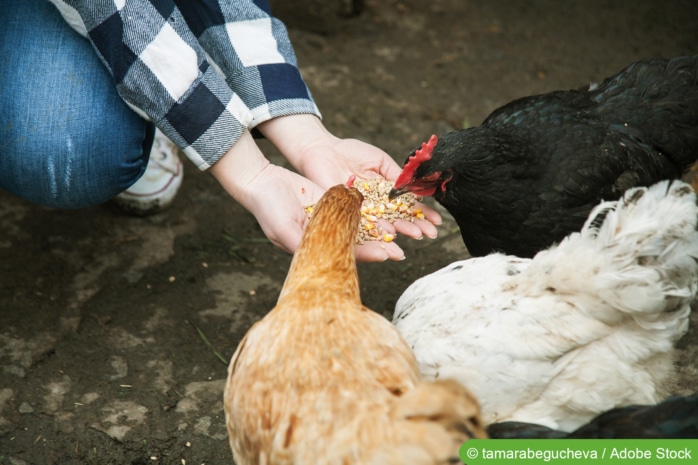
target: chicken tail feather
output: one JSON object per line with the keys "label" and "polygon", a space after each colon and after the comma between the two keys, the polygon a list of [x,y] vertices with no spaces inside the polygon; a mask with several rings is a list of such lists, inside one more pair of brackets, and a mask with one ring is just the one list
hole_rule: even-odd
{"label": "chicken tail feather", "polygon": [[432,381],[421,381],[412,389],[401,395],[396,401],[391,413],[393,420],[397,423],[402,423],[403,427],[395,430],[400,436],[389,449],[378,449],[369,464],[432,464],[441,464],[462,463],[455,453],[466,440],[473,438],[488,438],[484,423],[481,417],[479,404],[474,395],[459,382],[449,379],[440,379]]}
{"label": "chicken tail feather", "polygon": [[[696,262],[698,255],[698,207],[694,190],[685,182],[665,180],[648,188],[642,187],[629,189],[619,201],[603,202],[592,210],[581,232],[570,235],[557,246],[541,252],[536,256],[526,274],[529,279],[542,280],[538,285],[559,293],[578,293],[597,296],[614,308],[636,316],[657,314],[685,308],[695,296],[698,283],[698,270]],[[644,323],[651,324],[652,318],[647,318]]]}

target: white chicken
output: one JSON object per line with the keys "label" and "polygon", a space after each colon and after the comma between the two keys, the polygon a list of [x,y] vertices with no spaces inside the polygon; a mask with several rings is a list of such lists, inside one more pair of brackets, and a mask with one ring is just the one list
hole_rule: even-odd
{"label": "white chicken", "polygon": [[690,305],[696,294],[698,245],[696,194],[689,185],[679,181],[664,181],[647,188],[630,189],[619,202],[603,202],[593,209],[581,232],[571,234],[560,243],[528,259],[498,254],[456,262],[420,279],[407,288],[397,302],[393,322],[415,352],[422,375],[428,378],[455,378],[468,387],[480,401],[485,423],[516,421],[535,423],[568,432],[607,410],[630,404],[654,404],[668,394],[674,374],[673,345],[687,330]]}

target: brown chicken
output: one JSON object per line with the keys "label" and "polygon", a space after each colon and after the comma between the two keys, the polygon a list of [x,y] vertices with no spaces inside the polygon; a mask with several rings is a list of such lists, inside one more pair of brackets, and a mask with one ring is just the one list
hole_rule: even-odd
{"label": "brown chicken", "polygon": [[414,355],[393,325],[385,318],[362,305],[354,252],[354,242],[360,216],[362,196],[356,189],[337,186],[330,189],[319,202],[294,258],[276,306],[249,330],[232,357],[224,398],[227,428],[235,461],[238,465],[265,464],[443,464],[458,461],[458,449],[468,438],[486,438],[477,400],[460,384],[451,380],[421,381]]}

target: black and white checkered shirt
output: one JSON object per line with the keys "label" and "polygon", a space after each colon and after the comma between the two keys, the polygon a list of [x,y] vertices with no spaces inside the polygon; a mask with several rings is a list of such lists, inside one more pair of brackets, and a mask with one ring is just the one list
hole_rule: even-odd
{"label": "black and white checkered shirt", "polygon": [[210,167],[235,143],[245,129],[278,116],[307,113],[320,115],[310,93],[299,72],[295,55],[285,27],[282,22],[272,16],[267,0],[50,0],[74,29],[89,39],[112,75],[118,92],[127,104],[142,116],[154,122],[201,170]]}

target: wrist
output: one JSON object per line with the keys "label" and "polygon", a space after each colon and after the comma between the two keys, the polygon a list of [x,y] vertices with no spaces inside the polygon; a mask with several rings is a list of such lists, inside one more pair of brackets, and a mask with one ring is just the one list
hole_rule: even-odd
{"label": "wrist", "polygon": [[210,172],[230,195],[249,210],[251,198],[250,193],[250,186],[254,181],[270,163],[265,157],[249,132],[245,131],[238,141],[215,163],[209,168]]}
{"label": "wrist", "polygon": [[317,116],[310,114],[299,114],[274,118],[259,125],[257,129],[274,145],[296,170],[305,173],[303,155],[309,152],[308,148],[315,144],[336,142],[338,139],[327,130]]}

